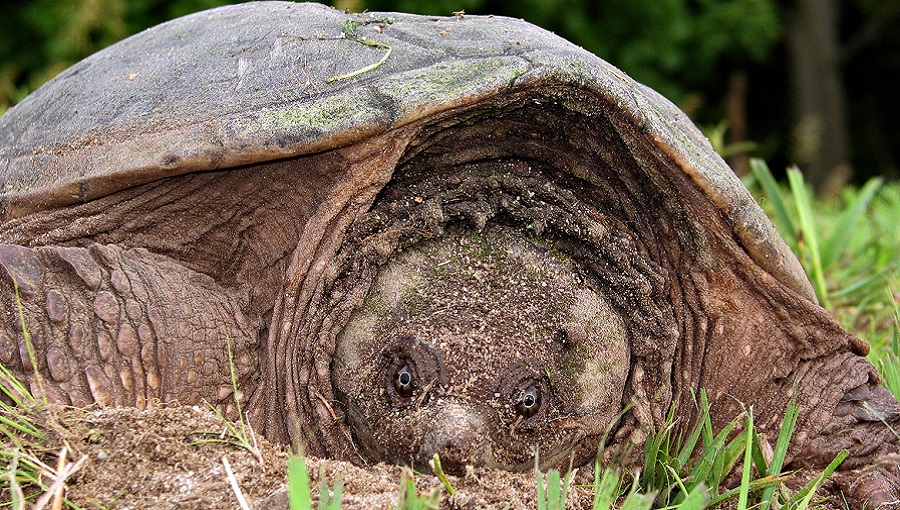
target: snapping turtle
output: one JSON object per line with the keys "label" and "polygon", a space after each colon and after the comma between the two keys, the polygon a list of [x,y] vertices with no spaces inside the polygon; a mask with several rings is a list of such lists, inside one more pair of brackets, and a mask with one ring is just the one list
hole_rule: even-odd
{"label": "snapping turtle", "polygon": [[[867,344],[844,331],[819,305],[797,261],[744,188],[688,119],[665,99],[595,56],[526,22],[496,17],[435,18],[398,14],[349,15],[320,5],[267,2],[224,7],[181,18],[133,36],[69,68],[0,118],[0,160],[3,164],[0,263],[3,267],[0,362],[55,402],[146,406],[155,401],[214,401],[233,414],[232,401],[240,399],[252,425],[272,439],[303,441],[311,454],[422,464],[436,452],[451,471],[471,464],[525,470],[537,446],[546,465],[587,462],[607,436],[606,454],[638,448],[674,404],[691,421],[691,390],[707,389],[718,426],[751,404],[762,434],[775,437],[788,401],[796,399],[803,410],[788,454],[790,467],[821,466],[843,448],[851,450],[839,479],[856,505],[896,500],[898,440],[885,425],[898,421],[898,405],[865,358]],[[230,365],[234,365],[241,394],[232,396]],[[33,358],[25,347],[23,321],[36,348]]]}

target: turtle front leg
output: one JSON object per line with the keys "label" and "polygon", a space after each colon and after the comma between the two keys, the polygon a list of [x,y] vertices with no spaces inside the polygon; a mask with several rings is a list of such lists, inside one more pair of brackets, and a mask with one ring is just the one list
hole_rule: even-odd
{"label": "turtle front leg", "polygon": [[[0,287],[4,302],[0,315],[0,361],[36,394],[42,388],[49,400],[81,407],[95,402],[101,406],[128,405],[143,407],[154,400],[196,403],[203,399],[227,406],[232,392],[227,345],[230,341],[239,388],[249,390],[258,367],[257,331],[247,322],[234,297],[211,278],[144,249],[95,244],[88,247],[47,247],[31,248],[3,243],[0,247],[0,263],[7,278],[1,278]],[[30,355],[23,330],[23,322],[34,349]],[[40,387],[35,378],[34,363],[42,377]],[[18,287],[18,301],[13,281]]]}
{"label": "turtle front leg", "polygon": [[[836,366],[845,367],[845,371],[835,370],[830,372],[830,377],[821,378],[818,382],[826,387],[812,388],[817,395],[824,396],[841,388],[852,372],[865,375],[867,379],[835,396],[834,400],[827,398],[822,399],[836,404],[823,414],[825,425],[817,431],[809,430],[799,433],[809,438],[805,447],[793,462],[799,467],[820,468],[828,463],[842,450],[848,451],[849,456],[831,477],[840,507],[846,502],[852,510],[884,508],[900,508],[900,452],[900,403],[887,389],[880,385],[878,373],[863,357],[846,355],[832,360]],[[857,371],[846,369],[852,366],[860,367]]]}
{"label": "turtle front leg", "polygon": [[900,442],[900,403],[887,389],[877,384],[877,380],[874,376],[872,381],[849,391],[840,402],[835,410],[835,419],[851,421],[838,435],[838,443],[843,443],[852,455],[845,463],[847,471],[836,473],[833,478],[837,486],[844,494],[854,510],[900,508],[900,454],[896,453]]}
{"label": "turtle front leg", "polygon": [[879,458],[869,466],[833,474],[832,479],[837,489],[841,491],[843,495],[842,499],[848,502],[852,510],[900,508],[900,463],[900,454],[890,454]]}

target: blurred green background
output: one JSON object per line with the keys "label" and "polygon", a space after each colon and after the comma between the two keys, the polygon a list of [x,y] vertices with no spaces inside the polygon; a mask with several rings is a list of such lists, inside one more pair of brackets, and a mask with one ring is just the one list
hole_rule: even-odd
{"label": "blurred green background", "polygon": [[[495,14],[522,18],[553,31],[595,53],[666,95],[703,127],[739,174],[747,173],[747,155],[765,158],[775,170],[796,162],[820,195],[835,196],[847,182],[859,183],[876,174],[897,178],[900,153],[900,57],[900,0],[349,0],[332,0],[336,7],[353,11],[399,11],[444,15],[464,10],[466,14]],[[231,2],[220,0],[5,0],[0,8],[0,113],[51,77],[83,57],[140,30],[185,14]]]}

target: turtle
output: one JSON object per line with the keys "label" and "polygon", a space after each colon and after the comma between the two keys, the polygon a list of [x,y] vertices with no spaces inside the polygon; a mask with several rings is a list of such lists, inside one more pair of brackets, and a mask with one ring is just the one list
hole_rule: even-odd
{"label": "turtle", "polygon": [[675,408],[683,430],[698,415],[693,396],[707,392],[716,428],[751,406],[761,439],[775,437],[791,401],[802,409],[785,464],[790,468],[820,468],[848,449],[836,482],[856,508],[894,502],[898,495],[898,405],[866,358],[868,343],[848,333],[822,308],[799,263],[740,181],[683,112],[662,96],[586,50],[522,20],[491,16],[430,17],[395,13],[350,14],[314,3],[255,2],[199,12],[148,29],[76,63],[0,117],[2,310],[0,314],[0,362],[33,390],[60,404],[145,407],[158,402],[212,402],[233,418],[241,407],[250,425],[273,441],[302,443],[310,454],[362,462],[390,461],[422,468],[437,453],[450,473],[475,465],[516,471],[565,464],[631,458]]}

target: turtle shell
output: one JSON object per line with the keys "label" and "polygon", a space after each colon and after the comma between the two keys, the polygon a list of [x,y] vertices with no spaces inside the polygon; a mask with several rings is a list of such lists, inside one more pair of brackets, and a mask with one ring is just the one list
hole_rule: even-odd
{"label": "turtle shell", "polygon": [[[263,2],[224,7],[187,16],[146,30],[77,63],[32,94],[0,118],[0,163],[2,167],[2,218],[7,220],[47,209],[70,206],[165,177],[307,155],[349,145],[414,123],[423,127],[430,119],[451,118],[484,103],[515,97],[517,102],[554,102],[589,116],[607,116],[639,133],[645,143],[641,150],[653,152],[690,180],[723,216],[733,238],[761,268],[811,302],[816,298],[801,267],[742,184],[687,117],[665,98],[596,56],[551,33],[520,20],[489,16],[442,18],[390,13],[347,14],[321,5],[284,2]],[[555,94],[562,86],[590,96],[590,102]]]}

